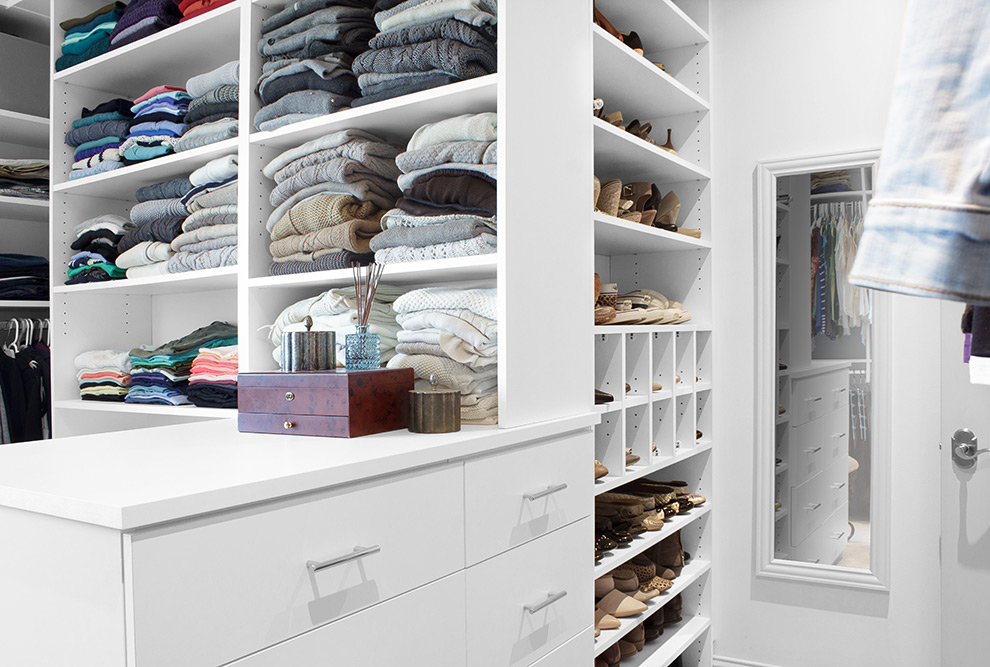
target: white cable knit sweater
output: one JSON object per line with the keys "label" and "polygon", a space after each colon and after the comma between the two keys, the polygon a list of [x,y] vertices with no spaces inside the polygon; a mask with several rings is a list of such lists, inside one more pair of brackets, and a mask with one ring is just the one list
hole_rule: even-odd
{"label": "white cable knit sweater", "polygon": [[412,291],[396,299],[393,307],[397,313],[403,314],[429,310],[440,310],[465,309],[490,320],[497,320],[497,311],[496,288],[461,289],[438,287],[429,287]]}

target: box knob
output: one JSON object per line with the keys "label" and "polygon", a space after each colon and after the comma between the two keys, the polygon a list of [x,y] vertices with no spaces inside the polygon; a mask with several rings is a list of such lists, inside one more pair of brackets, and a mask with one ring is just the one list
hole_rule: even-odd
{"label": "box knob", "polygon": [[289,391],[285,393],[285,398],[288,402],[294,400],[295,396],[293,392]]}
{"label": "box knob", "polygon": [[295,425],[295,423],[291,421],[285,421],[283,425],[284,429],[287,430],[292,429]]}

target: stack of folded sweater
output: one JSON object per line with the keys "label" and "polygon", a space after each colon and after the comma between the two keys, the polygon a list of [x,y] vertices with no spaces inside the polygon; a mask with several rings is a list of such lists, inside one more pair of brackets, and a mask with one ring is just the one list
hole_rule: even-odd
{"label": "stack of folded sweater", "polygon": [[192,365],[187,394],[189,399],[195,406],[202,407],[237,408],[238,345],[212,348],[201,348]]}
{"label": "stack of folded sweater", "polygon": [[810,180],[811,194],[822,194],[852,191],[849,172],[844,170],[832,170],[834,171],[817,172],[811,173]]}
{"label": "stack of folded sweater", "polygon": [[6,159],[0,158],[0,196],[7,196],[41,200],[48,199],[49,193],[49,163],[47,159]]}
{"label": "stack of folded sweater", "polygon": [[93,350],[79,354],[74,361],[80,388],[80,396],[84,400],[123,402],[128,392],[131,368],[129,354],[123,351],[107,350]]}
{"label": "stack of folded sweater", "polygon": [[171,249],[175,254],[168,260],[167,267],[168,273],[178,273],[195,270],[237,265],[237,157],[232,155],[216,159],[190,174],[189,180],[193,188],[179,201],[189,214],[181,224],[179,233],[171,242]]}
{"label": "stack of folded sweater", "polygon": [[258,130],[272,130],[291,123],[335,112],[350,105],[360,92],[352,67],[353,57],[368,49],[368,40],[377,33],[371,8],[372,0],[301,0],[287,5],[283,10],[263,21],[258,49],[265,59],[256,90],[263,106],[253,119]]}
{"label": "stack of folded sweater", "polygon": [[[343,346],[346,334],[355,333],[357,321],[357,305],[354,287],[330,290],[318,296],[302,300],[284,309],[271,327],[270,340],[275,347],[273,353],[275,360],[281,364],[281,347],[282,333],[288,331],[307,331],[305,321],[308,315],[313,319],[312,331],[334,331],[338,342],[337,357],[337,366],[342,367],[345,363],[345,353]],[[395,356],[395,348],[400,328],[392,303],[404,293],[403,289],[380,283],[373,302],[368,322],[369,332],[380,334],[380,357],[383,363]]]}
{"label": "stack of folded sweater", "polygon": [[181,338],[174,340],[154,349],[138,348],[130,350],[130,363],[132,368],[130,386],[125,400],[129,403],[151,403],[173,405],[189,404],[188,386],[193,362],[199,354],[201,348],[215,348],[237,344],[237,328],[229,323],[215,321],[210,325],[200,328]]}
{"label": "stack of folded sweater", "polygon": [[263,169],[264,175],[276,181],[277,185],[270,198],[275,209],[266,224],[272,240],[270,250],[274,260],[270,270],[273,275],[311,271],[348,268],[352,262],[370,263],[370,240],[381,231],[381,212],[392,207],[400,193],[395,183],[399,173],[394,160],[402,149],[361,130],[344,130],[324,136],[281,154]]}
{"label": "stack of folded sweater", "polygon": [[393,210],[388,211],[382,219],[383,233],[372,239],[370,246],[375,252],[375,262],[382,264],[494,253],[497,248],[496,222],[497,118],[495,112],[455,117],[419,128],[410,140],[407,151],[396,158],[396,163],[403,173],[397,182],[404,195]]}
{"label": "stack of folded sweater", "polygon": [[180,22],[184,22],[235,1],[233,0],[182,0],[178,3],[178,7],[182,15]]}
{"label": "stack of folded sweater", "polygon": [[397,320],[403,329],[398,334],[397,355],[388,362],[388,368],[413,368],[419,387],[428,386],[430,376],[435,375],[440,386],[461,392],[461,422],[471,424],[495,424],[498,416],[497,375],[497,311],[496,292],[495,288],[463,289],[434,287],[415,290],[402,296],[393,305]]}
{"label": "stack of folded sweater", "polygon": [[104,214],[84,221],[75,226],[76,239],[69,247],[77,252],[69,258],[67,285],[113,280],[126,277],[124,271],[116,265],[121,239],[133,228],[133,224],[125,218],[111,214]]}
{"label": "stack of folded sweater", "polygon": [[122,14],[110,36],[110,50],[116,49],[148,36],[155,34],[178,23],[181,18],[182,14],[174,0],[131,0]]}
{"label": "stack of folded sweater", "polygon": [[131,121],[133,117],[131,110],[132,103],[128,100],[116,98],[102,103],[91,109],[83,108],[80,119],[73,122],[72,128],[66,135],[66,144],[75,148],[74,161],[68,178],[75,179],[122,167],[120,147],[129,133]]}
{"label": "stack of folded sweater", "polygon": [[11,253],[0,253],[0,300],[47,300],[49,296],[49,261],[44,257]]}
{"label": "stack of folded sweater", "polygon": [[239,95],[239,62],[233,61],[203,74],[192,77],[186,82],[186,92],[193,97],[184,120],[186,130],[175,146],[175,151],[180,152],[232,138],[237,136],[238,103]]}
{"label": "stack of folded sweater", "polygon": [[60,71],[68,68],[105,53],[110,49],[111,35],[127,6],[122,2],[112,2],[83,17],[70,19],[59,23],[60,28],[66,32],[61,48],[62,55],[56,60],[55,70]]}
{"label": "stack of folded sweater", "polygon": [[172,86],[163,85],[153,88],[135,100],[130,110],[135,115],[129,126],[128,135],[120,147],[120,155],[124,164],[131,164],[163,156],[172,153],[179,138],[186,129],[185,119],[192,97],[184,89]]}
{"label": "stack of folded sweater", "polygon": [[118,246],[119,256],[116,261],[117,266],[126,272],[128,279],[168,274],[167,262],[174,256],[170,244],[181,232],[181,227],[187,216],[187,210],[181,199],[192,187],[187,178],[179,178],[145,187],[136,192],[137,203],[131,208],[130,217],[133,226],[123,237]]}
{"label": "stack of folded sweater", "polygon": [[370,49],[356,58],[353,66],[361,91],[361,98],[352,103],[358,106],[492,73],[497,69],[496,33],[497,5],[495,0],[379,0],[375,5],[375,22],[381,32],[369,42]]}

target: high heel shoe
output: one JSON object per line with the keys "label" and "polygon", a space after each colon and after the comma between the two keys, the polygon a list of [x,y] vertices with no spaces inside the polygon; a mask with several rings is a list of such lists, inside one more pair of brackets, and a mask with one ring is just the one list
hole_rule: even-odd
{"label": "high heel shoe", "polygon": [[593,15],[594,23],[601,27],[618,40],[622,41],[622,35],[595,6],[593,8]]}
{"label": "high heel shoe", "polygon": [[603,184],[598,198],[596,204],[596,208],[604,214],[617,217],[618,216],[620,199],[622,184],[618,179],[613,179]]}
{"label": "high heel shoe", "polygon": [[[639,182],[624,184],[622,197],[633,200],[633,210],[639,212],[639,217],[638,222],[651,227],[657,213],[657,205],[651,205],[655,197],[656,187],[653,183]],[[659,198],[655,200],[659,203]]]}
{"label": "high heel shoe", "polygon": [[635,31],[626,34],[622,34],[622,41],[632,50],[640,55],[644,55],[644,48],[641,39]]}
{"label": "high heel shoe", "polygon": [[652,124],[650,123],[640,124],[637,118],[627,125],[626,131],[632,134],[642,140],[655,145],[655,142],[648,136],[652,130]]}
{"label": "high heel shoe", "polygon": [[669,152],[674,155],[677,155],[678,153],[675,149],[672,143],[672,130],[668,128],[667,133],[667,140],[665,144],[658,147]]}
{"label": "high heel shoe", "polygon": [[661,201],[657,216],[654,222],[654,226],[658,228],[673,232],[677,231],[676,221],[680,210],[681,205],[679,199],[675,193],[672,191],[666,194]]}

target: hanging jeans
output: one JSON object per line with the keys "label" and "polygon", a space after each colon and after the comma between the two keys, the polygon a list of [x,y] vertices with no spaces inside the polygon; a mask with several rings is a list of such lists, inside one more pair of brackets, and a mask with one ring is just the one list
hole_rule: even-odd
{"label": "hanging jeans", "polygon": [[955,0],[951,2],[909,1],[901,53],[875,191],[865,222],[865,229],[849,281],[864,287],[990,306],[990,0]]}

